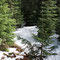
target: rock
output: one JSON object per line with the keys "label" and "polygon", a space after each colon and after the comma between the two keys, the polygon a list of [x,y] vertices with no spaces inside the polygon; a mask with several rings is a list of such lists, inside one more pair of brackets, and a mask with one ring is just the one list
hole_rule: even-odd
{"label": "rock", "polygon": [[19,53],[15,53],[15,55],[19,55]]}
{"label": "rock", "polygon": [[8,55],[4,53],[4,55],[11,58],[15,58],[16,56],[16,54],[14,53],[9,53]]}
{"label": "rock", "polygon": [[18,58],[16,58],[16,60],[21,60]]}
{"label": "rock", "polygon": [[8,56],[8,54],[4,53],[2,53],[6,56]]}
{"label": "rock", "polygon": [[1,59],[1,60],[5,58],[4,55]]}
{"label": "rock", "polygon": [[13,46],[10,47],[17,48],[16,50],[20,52],[22,52],[23,51],[20,46],[19,46],[15,43],[14,42]]}
{"label": "rock", "polygon": [[27,57],[22,58],[24,59],[19,59],[22,60],[31,60]]}
{"label": "rock", "polygon": [[28,54],[25,53],[25,55],[21,55],[25,58],[21,59],[19,60],[31,60],[28,58]]}
{"label": "rock", "polygon": [[16,50],[20,52],[22,52],[21,48],[17,48]]}

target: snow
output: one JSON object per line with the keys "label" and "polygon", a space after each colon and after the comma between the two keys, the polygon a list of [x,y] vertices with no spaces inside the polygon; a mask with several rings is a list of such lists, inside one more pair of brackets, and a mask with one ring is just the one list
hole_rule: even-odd
{"label": "snow", "polygon": [[[25,54],[23,52],[19,54],[22,56],[17,55],[15,58],[11,58],[4,55],[4,52],[6,54],[14,52],[17,53],[16,50],[16,48],[9,48],[9,52],[1,51],[0,52],[0,60],[1,60],[2,57],[6,57],[2,60],[16,60],[16,58],[24,59],[23,58],[25,57],[23,55]],[[23,54],[22,55],[22,53],[23,53]]]}
{"label": "snow", "polygon": [[25,57],[21,56],[17,56],[16,58],[24,59],[23,58]]}
{"label": "snow", "polygon": [[0,51],[0,59],[1,60],[1,59],[3,56],[5,57],[7,56],[2,55],[5,53],[8,54],[8,52],[2,51]]}
{"label": "snow", "polygon": [[1,50],[0,53],[0,59],[3,55],[3,52]]}
{"label": "snow", "polygon": [[8,48],[9,50],[9,52],[15,52],[16,50],[16,48]]}

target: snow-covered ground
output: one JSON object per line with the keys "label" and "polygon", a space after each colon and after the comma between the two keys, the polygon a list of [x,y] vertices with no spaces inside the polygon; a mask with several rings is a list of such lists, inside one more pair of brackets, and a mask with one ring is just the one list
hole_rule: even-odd
{"label": "snow-covered ground", "polygon": [[[10,57],[5,56],[8,55],[10,53],[15,52],[13,53],[18,53],[20,52],[16,51],[16,48],[9,48],[9,52],[1,51],[0,52],[0,60],[12,60],[16,60],[16,58],[21,58],[21,59],[25,58],[21,55],[23,55],[25,54],[22,52],[18,55],[15,57],[12,58]],[[21,56],[19,56],[20,54]],[[22,54],[22,53],[23,53],[24,54]],[[7,55],[4,55],[5,54]],[[12,54],[12,56],[13,56],[13,55]],[[2,58],[3,58],[4,59],[2,59]]]}
{"label": "snow-covered ground", "polygon": [[[26,45],[22,44],[22,39],[21,41],[20,37],[25,39],[31,42],[31,43],[35,43],[35,41],[33,37],[32,38],[32,34],[38,35],[37,34],[38,28],[36,26],[33,26],[29,27],[25,27],[17,29],[14,33],[16,34],[16,37],[14,39],[15,43],[21,47],[22,49],[26,47]],[[59,46],[58,47],[58,48],[53,51],[54,52],[55,52],[59,55],[53,56],[48,56],[47,59],[44,60],[60,60],[60,46],[57,40],[56,39],[56,38],[51,39],[56,41],[53,43]],[[20,52],[16,51],[16,48],[8,48],[9,50],[9,52],[5,52],[0,51],[0,58],[5,55],[2,54],[4,53],[8,54],[10,52],[11,54],[11,52],[18,53]],[[4,60],[15,60],[17,57],[22,58],[24,57],[22,56],[17,55],[15,58],[7,58],[6,55]],[[27,52],[28,54],[28,49],[25,49],[24,51],[19,54],[22,55],[23,54],[24,56],[24,52]],[[54,34],[56,35],[50,36],[53,37],[58,37],[58,35]]]}

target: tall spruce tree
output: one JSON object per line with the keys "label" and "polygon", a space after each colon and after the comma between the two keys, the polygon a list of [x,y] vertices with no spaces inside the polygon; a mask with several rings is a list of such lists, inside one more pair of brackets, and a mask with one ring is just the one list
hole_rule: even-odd
{"label": "tall spruce tree", "polygon": [[[56,32],[59,36],[60,34],[60,0],[57,0],[58,12],[58,19],[56,25]],[[60,35],[58,38],[60,42]]]}
{"label": "tall spruce tree", "polygon": [[11,11],[13,14],[13,18],[17,19],[16,20],[17,26],[20,27],[22,26],[20,25],[22,25],[24,21],[23,20],[23,15],[21,9],[22,8],[21,5],[21,0],[7,0],[8,3]]}
{"label": "tall spruce tree", "polygon": [[51,44],[51,39],[48,37],[51,36],[55,29],[55,25],[57,20],[57,10],[56,1],[54,0],[41,0],[40,3],[40,8],[39,6],[40,10],[40,11],[38,23],[37,25],[39,29],[38,31],[38,35],[37,40],[40,41],[41,45],[41,55],[40,59],[43,60],[43,57],[42,57],[45,53],[45,55],[49,55],[48,51],[44,50],[43,48],[44,48],[50,44]]}
{"label": "tall spruce tree", "polygon": [[0,37],[3,43],[4,40],[7,44],[13,43],[12,42],[12,40],[14,36],[13,32],[15,29],[14,24],[15,26],[16,21],[15,23],[15,19],[12,19],[12,13],[10,12],[10,8],[8,8],[8,3],[6,3],[6,0],[0,0]]}
{"label": "tall spruce tree", "polygon": [[38,15],[37,10],[38,10],[37,3],[38,5],[38,0],[22,0],[22,5],[23,5],[22,9],[24,17],[24,21],[26,22],[26,25],[30,25],[31,26],[36,25],[38,19]]}

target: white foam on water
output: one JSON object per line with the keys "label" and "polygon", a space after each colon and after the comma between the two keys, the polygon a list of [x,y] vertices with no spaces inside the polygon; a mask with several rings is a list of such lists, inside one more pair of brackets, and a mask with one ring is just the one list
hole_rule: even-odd
{"label": "white foam on water", "polygon": [[[32,33],[36,35],[37,35],[38,28],[35,27],[37,26],[33,26],[29,27],[25,27],[17,29],[18,30],[14,32],[16,35],[21,37],[22,38],[26,39],[31,42],[34,43],[35,43],[33,36],[32,38]],[[50,36],[54,42],[54,43],[50,45],[52,46],[53,45],[57,45],[59,46],[58,47],[59,48],[54,49],[53,53],[54,52],[58,54],[59,55],[53,55],[55,56],[51,55],[53,56],[49,56],[45,59],[43,60],[60,60],[60,45],[59,45],[58,44],[58,42],[56,38],[57,37],[59,36],[56,34],[52,35],[54,36]]]}
{"label": "white foam on water", "polygon": [[[32,38],[32,34],[38,35],[37,34],[38,28],[35,27],[37,26],[33,26],[29,27],[30,26],[26,27],[25,27],[17,29],[14,33],[17,35],[15,36],[18,36],[27,40],[31,42],[32,43],[36,43],[33,37]],[[51,40],[54,40],[54,43],[50,45],[58,45],[58,48],[57,48],[52,51],[58,54],[59,55],[53,55],[55,56],[51,55],[53,56],[49,56],[45,59],[43,60],[60,60],[60,46],[56,38],[53,37],[58,37],[58,35],[54,34],[54,35],[50,37],[54,38]],[[26,45],[22,44],[22,40],[17,38],[18,37],[14,38],[16,44],[20,46],[21,47],[25,48]],[[13,48],[9,48],[10,52],[11,52],[15,51],[16,53],[16,48],[11,49]],[[3,60],[15,60],[16,58],[11,59],[13,58],[7,58],[7,57]],[[3,55],[3,52],[0,51],[0,59]],[[25,49],[27,50],[24,50],[26,53],[28,49]],[[24,54],[24,52],[19,53],[22,54]],[[21,56],[16,56],[19,57],[24,58]],[[38,41],[37,44],[39,44]]]}

